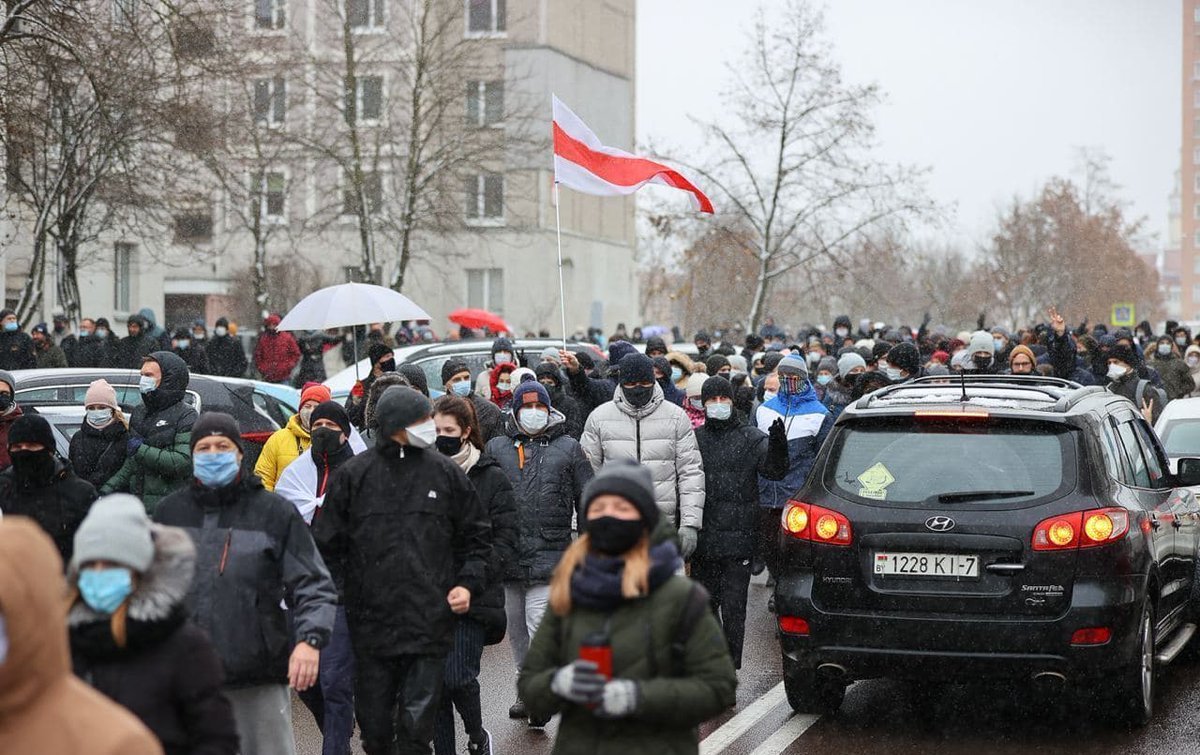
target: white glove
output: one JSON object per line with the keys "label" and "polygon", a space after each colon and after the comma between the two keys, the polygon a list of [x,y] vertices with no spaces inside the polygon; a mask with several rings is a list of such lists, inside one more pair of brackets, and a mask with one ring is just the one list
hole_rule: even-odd
{"label": "white glove", "polygon": [[698,536],[699,532],[697,528],[690,526],[684,526],[679,528],[678,535],[680,540],[681,554],[685,561],[690,560],[696,549],[698,542]]}
{"label": "white glove", "polygon": [[635,713],[640,703],[640,688],[637,682],[629,680],[613,680],[604,685],[600,707],[596,710],[596,715],[602,718],[621,718],[629,716]]}
{"label": "white glove", "polygon": [[552,678],[551,691],[563,699],[582,705],[594,704],[599,702],[607,680],[598,670],[598,666],[594,662],[578,659],[571,664],[561,667]]}

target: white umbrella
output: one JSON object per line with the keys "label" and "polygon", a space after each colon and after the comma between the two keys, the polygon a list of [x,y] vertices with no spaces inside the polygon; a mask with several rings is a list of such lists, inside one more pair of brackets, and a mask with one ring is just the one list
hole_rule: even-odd
{"label": "white umbrella", "polygon": [[[321,330],[380,322],[393,322],[405,320],[431,320],[430,315],[406,296],[386,287],[357,283],[346,283],[321,289],[307,296],[288,312],[277,328],[286,331]],[[352,336],[355,349],[355,364],[358,364],[357,347],[357,338]]]}

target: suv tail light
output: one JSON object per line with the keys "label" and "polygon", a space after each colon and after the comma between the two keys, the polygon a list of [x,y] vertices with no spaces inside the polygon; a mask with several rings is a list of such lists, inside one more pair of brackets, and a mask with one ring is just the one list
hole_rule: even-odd
{"label": "suv tail light", "polygon": [[817,543],[845,546],[852,544],[852,528],[848,519],[841,513],[815,505],[791,500],[783,510],[781,521],[783,529],[794,538]]}
{"label": "suv tail light", "polygon": [[810,627],[808,622],[805,618],[790,616],[778,616],[778,625],[781,632],[785,634],[808,636],[810,633]]}
{"label": "suv tail light", "polygon": [[1035,527],[1032,539],[1032,549],[1038,551],[1067,550],[1100,546],[1121,540],[1129,531],[1129,512],[1123,508],[1113,507],[1069,513],[1045,519]]}

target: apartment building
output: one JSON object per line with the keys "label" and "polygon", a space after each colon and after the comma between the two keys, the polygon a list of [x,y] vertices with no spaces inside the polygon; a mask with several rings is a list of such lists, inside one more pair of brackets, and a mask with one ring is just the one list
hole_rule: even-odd
{"label": "apartment building", "polygon": [[1182,30],[1183,68],[1182,83],[1183,113],[1180,182],[1180,268],[1179,272],[1180,302],[1179,313],[1182,319],[1188,321],[1200,320],[1200,45],[1200,1],[1186,0],[1182,4]]}
{"label": "apartment building", "polygon": [[[407,151],[413,21],[411,0],[225,0],[235,2],[211,30],[244,45],[249,63],[236,80],[216,87],[227,102],[244,98],[248,128],[224,182],[215,182],[182,157],[173,219],[157,232],[113,232],[97,242],[81,265],[80,282],[84,316],[117,318],[150,306],[169,327],[200,316],[210,323],[223,314],[256,321],[259,310],[250,283],[257,260],[273,281],[271,309],[283,310],[314,287],[359,279],[364,265],[360,210],[368,207],[376,276],[386,284],[398,269],[402,186],[397,185]],[[517,331],[560,330],[554,191],[549,136],[552,92],[570,104],[606,142],[630,150],[634,145],[635,0],[455,0],[460,47],[471,55],[453,86],[457,117],[470,129],[488,131],[495,149],[481,154],[474,171],[441,177],[455,188],[438,196],[442,206],[419,208],[403,292],[430,312],[436,332],[448,330],[447,313],[465,305],[501,313]],[[601,198],[561,192],[561,221],[568,329],[639,321],[634,198]],[[351,191],[347,176],[348,124],[357,127],[358,148],[366,157],[360,191]],[[9,253],[6,281],[10,300],[28,276],[18,253]],[[357,56],[353,87],[346,87],[346,27]],[[43,319],[58,309],[52,280],[47,280]],[[440,214],[437,224],[423,222],[422,212]]]}

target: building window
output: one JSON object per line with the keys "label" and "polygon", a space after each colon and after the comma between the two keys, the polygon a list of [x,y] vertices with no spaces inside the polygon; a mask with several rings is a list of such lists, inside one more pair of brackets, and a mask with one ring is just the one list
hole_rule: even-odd
{"label": "building window", "polygon": [[130,243],[119,242],[114,245],[114,309],[120,312],[131,312],[132,262],[135,246]]}
{"label": "building window", "polygon": [[385,0],[346,0],[346,13],[350,26],[357,31],[368,30],[376,30],[384,27]]}
{"label": "building window", "polygon": [[481,174],[467,177],[465,182],[466,196],[466,219],[471,220],[498,220],[503,218],[503,176],[499,174]]}
{"label": "building window", "polygon": [[189,244],[212,242],[214,225],[212,213],[210,209],[178,213],[174,218],[174,243]]}
{"label": "building window", "polygon": [[478,308],[487,310],[496,314],[503,314],[504,304],[503,269],[497,268],[467,269],[467,306],[471,308]]}
{"label": "building window", "polygon": [[1200,147],[1194,147],[1193,154],[1193,165],[1200,165]]}
{"label": "building window", "polygon": [[251,206],[252,216],[262,217],[275,222],[283,222],[285,214],[286,178],[283,172],[270,171],[259,173],[253,180],[251,188],[255,201]]}
{"label": "building window", "polygon": [[1200,23],[1200,6],[1194,7],[1194,20],[1196,23]]}
{"label": "building window", "polygon": [[255,0],[255,27],[260,30],[282,30],[285,26],[286,20],[285,9],[287,0]]}
{"label": "building window", "polygon": [[348,81],[346,86],[345,119],[348,124],[353,125],[357,123],[364,124],[378,123],[382,116],[383,80],[381,76],[359,76],[354,79],[353,85]]}
{"label": "building window", "polygon": [[[362,194],[366,201],[369,215],[376,215],[380,212],[383,202],[383,187],[382,174],[375,171],[363,173]],[[346,216],[358,216],[360,207],[359,194],[351,182],[346,181],[343,190],[343,199],[342,214]]]}
{"label": "building window", "polygon": [[506,0],[467,0],[468,32],[474,34],[484,34],[501,33],[506,30]]}
{"label": "building window", "polygon": [[481,127],[495,125],[501,123],[504,117],[504,81],[467,81],[467,116],[469,125]]}
{"label": "building window", "polygon": [[278,76],[270,79],[259,79],[254,81],[254,115],[256,123],[275,126],[282,125],[285,121],[287,104],[286,99],[286,83],[284,77]]}

